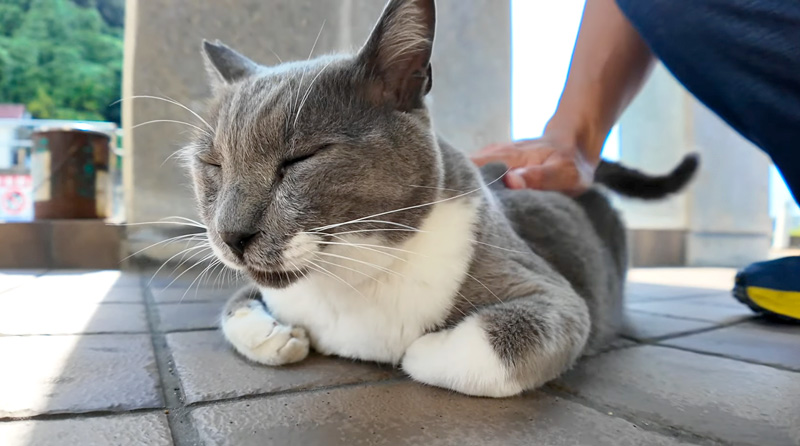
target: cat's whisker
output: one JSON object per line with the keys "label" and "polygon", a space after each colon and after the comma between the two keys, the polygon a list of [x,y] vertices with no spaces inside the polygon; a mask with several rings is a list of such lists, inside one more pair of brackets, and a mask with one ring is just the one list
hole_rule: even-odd
{"label": "cat's whisker", "polygon": [[319,30],[311,49],[307,58],[308,62],[311,58],[318,42],[327,20],[328,19],[324,19]]}
{"label": "cat's whisker", "polygon": [[343,265],[325,260],[315,256],[315,261],[320,262],[350,271],[364,276],[373,280],[379,284],[383,284],[378,279],[362,271],[357,270]]}
{"label": "cat's whisker", "polygon": [[192,265],[182,272],[176,277],[173,280],[168,286],[173,283],[182,276],[197,266],[202,264],[207,261],[215,257],[215,253],[208,253],[208,251],[202,251],[197,253],[189,258],[176,267],[176,270],[181,267],[181,265],[196,257],[197,254],[204,256],[198,260],[194,261]]}
{"label": "cat's whisker", "polygon": [[[464,311],[459,308],[457,304],[454,304],[451,308],[459,312],[462,316],[467,317],[467,315]],[[460,295],[463,299],[464,298],[463,294],[459,293],[461,292],[456,291],[456,293]],[[466,298],[465,301],[469,302]]]}
{"label": "cat's whisker", "polygon": [[282,65],[283,61],[282,58],[273,50],[271,49],[267,49],[278,59],[279,63],[281,63]]}
{"label": "cat's whisker", "polygon": [[165,239],[152,244],[133,253],[127,256],[120,261],[120,263],[133,257],[147,250],[162,244],[170,245],[169,244],[185,239],[188,241],[201,241],[205,238],[195,239],[199,234],[185,234]]}
{"label": "cat's whisker", "polygon": [[309,262],[309,266],[322,273],[328,276],[333,278],[351,288],[363,298],[366,299],[363,293],[356,288],[354,286],[338,276],[328,271],[328,270],[312,261],[313,260],[306,260]]}
{"label": "cat's whisker", "polygon": [[182,124],[193,128],[209,136],[212,136],[208,131],[197,126],[193,124],[178,120],[164,119],[159,119],[155,120],[152,120],[137,124],[131,127],[131,129],[135,129],[147,125],[157,123],[173,123]]}
{"label": "cat's whisker", "polygon": [[204,286],[203,284],[207,285],[209,284],[209,280],[211,277],[214,270],[218,265],[220,263],[222,263],[217,259],[216,259],[211,263],[213,263],[213,267],[209,272],[205,279],[204,278],[205,282],[201,281],[198,285],[198,290],[200,286]]}
{"label": "cat's whisker", "polygon": [[[347,246],[351,247],[365,250],[382,254],[391,257],[400,261],[406,262],[408,260],[395,255],[381,251],[378,249],[372,248],[368,245],[348,243],[336,242],[315,241],[314,244],[328,245]],[[378,245],[371,245],[374,246],[380,246]]]}
{"label": "cat's whisker", "polygon": [[330,253],[322,252],[316,252],[315,254],[319,255],[323,255],[344,260],[369,266],[385,273],[392,274],[401,277],[405,277],[403,275],[395,271],[370,262],[355,259],[348,257]]}
{"label": "cat's whisker", "polygon": [[427,233],[427,231],[416,229],[388,228],[384,229],[367,229],[347,231],[336,233],[342,235],[363,233],[380,232],[408,232],[423,233]]}
{"label": "cat's whisker", "polygon": [[472,275],[468,273],[465,273],[466,275],[478,283],[490,293],[498,302],[502,303],[503,301],[489,288],[482,282]]}
{"label": "cat's whisker", "polygon": [[[185,256],[191,252],[194,251],[189,257],[185,259],[182,257],[180,263],[173,269],[173,273],[184,264],[199,254],[201,255],[211,249],[209,245],[200,245],[185,249],[177,253],[170,257],[165,261],[162,264],[151,277],[151,278],[148,282],[148,287],[160,271],[173,259],[181,255]],[[173,280],[167,287],[175,281]]]}
{"label": "cat's whisker", "polygon": [[[220,261],[216,260],[207,266],[203,270],[189,285],[184,293],[178,301],[179,305],[185,297],[188,292],[190,291],[192,286],[206,274],[208,270],[217,264],[215,263]],[[206,257],[196,264],[196,265],[205,261],[211,257]],[[198,286],[196,290],[196,294],[199,289],[200,284],[198,282]],[[214,254],[210,255],[214,257]]]}
{"label": "cat's whisker", "polygon": [[150,99],[163,101],[180,107],[184,109],[189,112],[197,118],[208,127],[208,128],[213,134],[214,130],[213,127],[204,119],[197,113],[188,107],[181,103],[173,99],[168,98],[149,95],[135,95],[120,99],[110,104],[110,105],[114,105],[123,101],[130,99]]}
{"label": "cat's whisker", "polygon": [[501,250],[514,253],[521,254],[529,254],[522,251],[502,247],[491,244],[473,239],[472,242],[475,243]]}
{"label": "cat's whisker", "polygon": [[214,289],[220,289],[222,284],[221,280],[223,276],[225,270],[225,266],[221,261],[217,263],[219,267],[214,269],[216,270],[211,272],[213,273],[216,272],[216,277],[214,280],[213,285]]}
{"label": "cat's whisker", "polygon": [[315,83],[320,76],[333,62],[332,60],[322,68],[312,80],[303,97],[297,110],[295,114],[295,118],[293,122],[293,128],[296,127],[297,122],[299,118],[304,105],[306,102],[310,94]]}
{"label": "cat's whisker", "polygon": [[301,269],[292,261],[291,260],[287,260],[291,265],[293,269],[293,272],[295,276],[298,281],[300,280],[300,278],[297,271]]}
{"label": "cat's whisker", "polygon": [[[297,108],[298,101],[300,100],[300,93],[303,83],[304,77],[307,71],[304,67],[298,86],[295,99],[293,108]],[[310,60],[316,46],[323,30],[326,22],[326,20],[323,20],[322,24],[309,53],[308,58],[307,56],[307,61]]]}
{"label": "cat's whisker", "polygon": [[[171,285],[187,272],[204,260],[200,260],[182,272],[176,277],[166,286],[162,290],[168,289]],[[181,265],[194,258],[198,255],[203,255],[209,251],[203,250],[194,253],[188,258],[182,262],[172,270],[173,275]],[[149,286],[152,281],[156,276],[157,271],[151,278],[147,285]],[[159,270],[165,266],[169,260],[165,261],[159,269]],[[213,253],[207,257],[205,258],[210,258],[213,254]]]}
{"label": "cat's whisker", "polygon": [[456,189],[444,188],[436,186],[413,185],[407,185],[404,187],[420,188],[431,189],[445,191],[460,193],[465,193],[465,191]]}
{"label": "cat's whisker", "polygon": [[[457,293],[460,297],[477,311],[479,308],[471,301],[459,291],[456,291],[456,295]],[[457,308],[457,306],[454,306],[454,308]]]}
{"label": "cat's whisker", "polygon": [[204,226],[199,226],[194,224],[190,224],[181,222],[167,221],[157,221],[155,222],[146,222],[126,223],[122,223],[114,225],[116,226],[130,226],[153,225],[160,225],[158,224],[167,225],[172,225],[193,227],[203,229],[208,229]]}
{"label": "cat's whisker", "polygon": [[400,227],[411,230],[417,230],[418,228],[400,223],[382,220],[357,220],[359,221],[354,221],[337,224],[336,225],[325,229],[331,229],[343,226],[350,224],[363,223],[377,223],[384,224],[397,227]]}
{"label": "cat's whisker", "polygon": [[363,217],[346,222],[337,224],[329,225],[311,229],[312,230],[325,230],[342,224],[346,224],[381,216],[420,208],[434,205],[450,201],[461,198],[470,194],[478,192],[500,180],[508,173],[510,169],[507,169],[503,174],[494,180],[486,184],[486,186],[482,186],[472,190],[455,196],[442,199],[427,203],[420,204],[383,212]]}
{"label": "cat's whisker", "polygon": [[345,238],[337,234],[321,232],[303,232],[301,233],[312,235],[316,235],[329,236],[337,239],[342,241],[343,243],[376,248],[395,251],[400,252],[417,255],[424,257],[429,257],[418,252],[408,250],[400,248],[373,244],[351,243]]}
{"label": "cat's whisker", "polygon": [[206,226],[200,222],[197,221],[186,217],[180,216],[170,216],[165,218],[161,220],[175,219],[178,220],[182,220],[193,224],[199,227],[206,228]]}

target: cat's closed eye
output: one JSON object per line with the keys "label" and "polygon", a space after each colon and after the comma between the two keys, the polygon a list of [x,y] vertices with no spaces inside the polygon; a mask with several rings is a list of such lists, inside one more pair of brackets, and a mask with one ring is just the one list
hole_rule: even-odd
{"label": "cat's closed eye", "polygon": [[211,156],[207,155],[199,155],[198,158],[199,161],[208,166],[219,168],[221,167],[221,163],[215,158]]}
{"label": "cat's closed eye", "polygon": [[297,164],[307,160],[317,155],[322,151],[332,147],[332,144],[325,144],[320,146],[311,152],[307,154],[293,158],[288,159],[282,162],[280,166],[280,173],[283,174],[291,167]]}

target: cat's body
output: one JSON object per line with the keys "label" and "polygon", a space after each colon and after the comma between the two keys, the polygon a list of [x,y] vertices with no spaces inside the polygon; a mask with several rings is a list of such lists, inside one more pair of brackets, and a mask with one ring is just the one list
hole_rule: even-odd
{"label": "cat's body", "polygon": [[[507,190],[500,179],[506,168],[495,164],[478,171],[460,152],[435,138],[422,98],[430,87],[429,59],[433,33],[433,2],[429,0],[392,0],[364,49],[355,57],[343,56],[311,61],[300,68],[263,69],[224,46],[206,44],[208,59],[220,77],[214,109],[214,134],[203,135],[189,153],[201,212],[215,251],[230,267],[246,271],[260,287],[243,291],[228,302],[222,321],[223,332],[236,350],[255,361],[274,366],[303,360],[311,347],[321,353],[398,364],[415,380],[473,395],[504,397],[537,387],[561,374],[581,355],[600,347],[615,335],[620,321],[626,262],[625,229],[606,198],[595,188],[574,199],[554,192]],[[680,175],[668,177],[672,185],[654,184],[652,197],[679,189],[690,177],[696,163]],[[597,179],[633,178],[631,172],[615,171],[606,164]]]}

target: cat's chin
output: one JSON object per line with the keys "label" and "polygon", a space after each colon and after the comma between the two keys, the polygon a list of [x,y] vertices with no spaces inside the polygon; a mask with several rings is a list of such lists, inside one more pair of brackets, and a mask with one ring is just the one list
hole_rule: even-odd
{"label": "cat's chin", "polygon": [[301,280],[308,273],[308,269],[285,271],[276,271],[276,272],[256,270],[251,268],[247,268],[246,271],[249,277],[257,283],[258,285],[269,288],[285,288]]}

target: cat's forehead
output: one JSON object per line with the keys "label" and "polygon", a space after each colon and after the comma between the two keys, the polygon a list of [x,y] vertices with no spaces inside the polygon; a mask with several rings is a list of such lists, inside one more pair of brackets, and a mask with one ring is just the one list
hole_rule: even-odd
{"label": "cat's forehead", "polygon": [[249,136],[261,138],[285,138],[297,125],[304,110],[308,113],[313,112],[314,107],[310,104],[334,102],[341,90],[329,87],[333,78],[341,77],[341,72],[346,62],[346,58],[342,56],[330,56],[307,61],[286,63],[271,67],[261,67],[258,74],[235,84],[221,91],[215,102],[214,110],[218,144],[241,143],[241,139]]}

